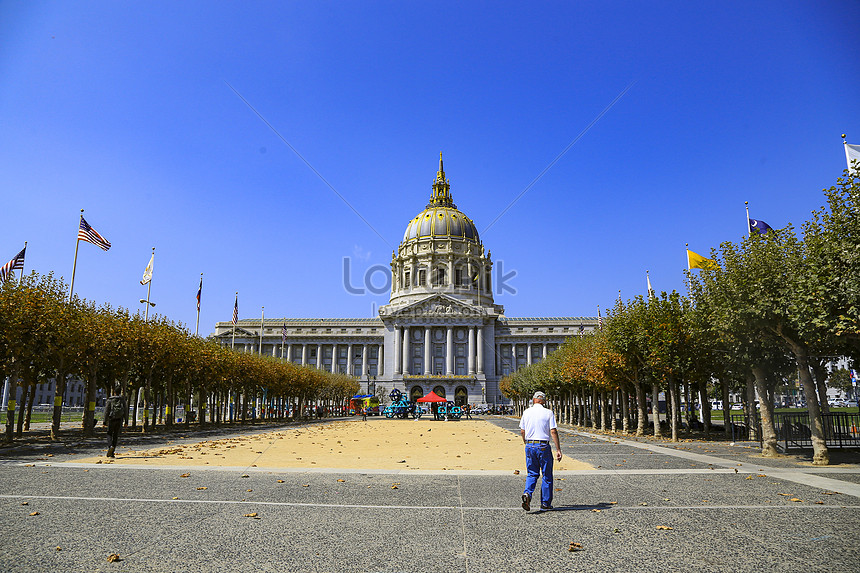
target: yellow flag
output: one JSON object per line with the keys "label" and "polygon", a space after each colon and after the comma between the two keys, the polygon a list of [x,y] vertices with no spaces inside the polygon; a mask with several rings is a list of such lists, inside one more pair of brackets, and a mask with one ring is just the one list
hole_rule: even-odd
{"label": "yellow flag", "polygon": [[696,268],[705,269],[717,269],[718,265],[716,261],[702,256],[688,249],[687,250],[688,264],[690,269]]}

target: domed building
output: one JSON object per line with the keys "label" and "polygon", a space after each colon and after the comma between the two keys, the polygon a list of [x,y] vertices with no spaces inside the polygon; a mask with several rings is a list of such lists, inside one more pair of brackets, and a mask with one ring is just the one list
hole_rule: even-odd
{"label": "domed building", "polygon": [[[385,394],[396,388],[415,399],[431,391],[459,404],[505,404],[497,383],[516,369],[543,360],[568,337],[583,334],[598,327],[595,317],[506,318],[503,307],[494,303],[491,254],[482,244],[475,222],[455,205],[440,153],[439,166],[427,206],[407,223],[403,238],[391,259],[391,292],[389,303],[379,309],[379,316],[365,319],[296,318],[260,320],[252,319],[217,323],[215,335],[224,345],[234,345],[244,351],[265,353],[301,364],[357,376],[362,384],[362,392],[373,393],[384,388]],[[282,345],[282,330],[287,334]]]}

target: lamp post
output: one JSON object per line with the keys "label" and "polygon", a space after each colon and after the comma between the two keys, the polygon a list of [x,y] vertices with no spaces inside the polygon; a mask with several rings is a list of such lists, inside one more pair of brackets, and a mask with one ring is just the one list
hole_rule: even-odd
{"label": "lamp post", "polygon": [[155,307],[157,303],[151,302],[147,299],[140,299],[139,301],[140,303],[145,305],[145,322],[148,322],[148,313],[149,307]]}

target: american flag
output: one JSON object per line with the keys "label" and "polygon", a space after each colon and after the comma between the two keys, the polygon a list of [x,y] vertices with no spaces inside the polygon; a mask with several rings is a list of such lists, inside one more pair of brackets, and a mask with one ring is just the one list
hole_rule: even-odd
{"label": "american flag", "polygon": [[26,247],[14,257],[0,269],[0,281],[5,281],[12,278],[15,270],[22,270],[23,272]]}
{"label": "american flag", "polygon": [[598,325],[599,329],[602,329],[603,327],[603,320],[601,315],[599,305],[598,307]]}
{"label": "american flag", "polygon": [[236,325],[238,320],[238,296],[236,296],[236,298],[233,311],[232,322],[233,325]]}
{"label": "american flag", "polygon": [[200,306],[202,290],[202,277],[201,275],[199,287],[196,295],[197,303],[197,310],[199,313],[200,309]]}
{"label": "american flag", "polygon": [[287,336],[287,327],[285,321],[282,328],[282,342],[286,340]]}
{"label": "american flag", "polygon": [[85,219],[81,216],[78,236],[78,240],[82,240],[97,245],[106,252],[112,245],[105,239],[94,229],[87,223]]}

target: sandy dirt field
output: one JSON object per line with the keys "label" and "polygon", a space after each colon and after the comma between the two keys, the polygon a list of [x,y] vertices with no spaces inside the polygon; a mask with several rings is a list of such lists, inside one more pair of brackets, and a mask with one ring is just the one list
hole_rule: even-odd
{"label": "sandy dirt field", "polygon": [[[151,450],[129,451],[119,447],[116,458],[109,463],[129,465],[223,466],[269,468],[420,470],[520,470],[524,473],[525,465],[523,443],[519,436],[482,420],[463,420],[455,422],[369,418],[367,422],[353,419],[238,437],[172,445]],[[556,470],[587,470],[595,467],[566,456],[554,465]],[[109,458],[87,458],[75,462],[107,462]]]}

